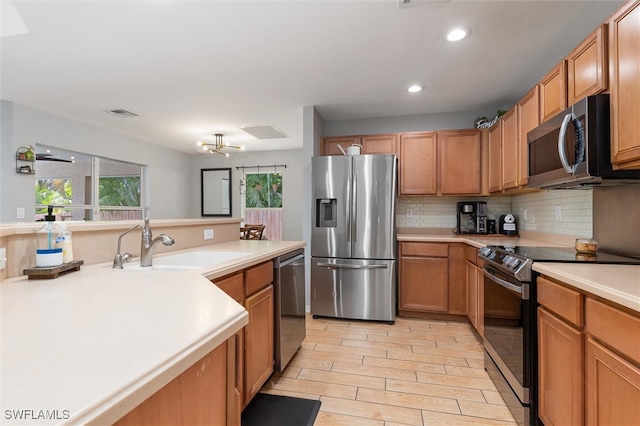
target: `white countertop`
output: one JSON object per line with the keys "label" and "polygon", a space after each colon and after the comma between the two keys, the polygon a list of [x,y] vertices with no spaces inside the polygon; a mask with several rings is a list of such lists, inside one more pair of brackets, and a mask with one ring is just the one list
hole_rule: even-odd
{"label": "white countertop", "polygon": [[532,267],[535,271],[584,291],[611,301],[634,310],[640,313],[640,266],[632,265],[593,264],[577,263],[555,263],[535,262]]}
{"label": "white countertop", "polygon": [[446,234],[438,233],[418,233],[404,232],[397,235],[397,241],[402,242],[456,242],[465,243],[477,248],[481,248],[488,245],[513,246],[560,247],[567,247],[565,245],[525,238],[517,237],[512,237],[496,235],[488,236],[464,235],[457,235],[450,233]]}
{"label": "white countertop", "polygon": [[[83,266],[82,270],[51,280],[29,280],[25,277],[7,279],[0,284],[2,333],[1,366],[2,392],[1,399],[3,424],[100,424],[113,423],[243,327],[249,321],[246,310],[208,281],[305,246],[305,242],[235,241],[207,246],[211,249],[249,251],[253,253],[240,259],[193,271],[161,271],[113,270],[107,264]],[[7,417],[7,410],[32,410],[31,415],[22,421]],[[53,412],[57,419],[36,419],[41,410]]]}

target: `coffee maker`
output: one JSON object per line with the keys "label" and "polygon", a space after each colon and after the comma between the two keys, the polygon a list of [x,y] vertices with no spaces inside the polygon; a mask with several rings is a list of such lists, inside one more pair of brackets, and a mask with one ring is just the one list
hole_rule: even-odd
{"label": "coffee maker", "polygon": [[487,234],[487,203],[482,201],[475,201],[469,202],[465,201],[457,202],[457,223],[456,234]]}

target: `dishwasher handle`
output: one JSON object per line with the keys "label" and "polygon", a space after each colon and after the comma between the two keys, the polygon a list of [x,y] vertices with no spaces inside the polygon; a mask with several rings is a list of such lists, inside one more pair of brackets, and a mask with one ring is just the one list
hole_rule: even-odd
{"label": "dishwasher handle", "polygon": [[304,257],[304,253],[297,255],[286,260],[282,262],[276,262],[275,266],[273,267],[277,268],[281,268],[290,264],[300,259],[303,259]]}

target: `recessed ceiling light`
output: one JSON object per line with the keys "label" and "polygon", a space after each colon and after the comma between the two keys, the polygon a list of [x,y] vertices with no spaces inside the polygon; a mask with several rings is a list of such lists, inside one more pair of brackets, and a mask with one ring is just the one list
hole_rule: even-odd
{"label": "recessed ceiling light", "polygon": [[466,28],[455,28],[448,33],[446,37],[448,41],[449,41],[453,42],[462,40],[470,34],[470,30]]}
{"label": "recessed ceiling light", "polygon": [[408,88],[408,90],[409,92],[414,93],[418,92],[422,90],[422,86],[417,85],[413,85]]}

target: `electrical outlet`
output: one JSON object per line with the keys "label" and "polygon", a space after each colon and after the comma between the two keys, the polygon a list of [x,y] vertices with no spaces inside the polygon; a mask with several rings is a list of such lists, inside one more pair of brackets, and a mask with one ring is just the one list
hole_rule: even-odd
{"label": "electrical outlet", "polygon": [[2,270],[6,268],[6,261],[7,263],[6,254],[6,248],[0,248],[0,270]]}
{"label": "electrical outlet", "polygon": [[204,232],[204,238],[205,240],[209,240],[214,239],[214,230],[212,229],[205,229]]}
{"label": "electrical outlet", "polygon": [[528,220],[528,210],[526,207],[523,212],[523,220],[526,221]]}
{"label": "electrical outlet", "polygon": [[556,205],[555,208],[555,217],[556,221],[561,221],[562,219],[562,210],[560,205]]}
{"label": "electrical outlet", "polygon": [[24,219],[25,217],[25,208],[21,207],[18,207],[16,211],[16,215],[17,219]]}
{"label": "electrical outlet", "polygon": [[405,210],[405,214],[406,218],[412,218],[413,216],[412,209],[408,208]]}

